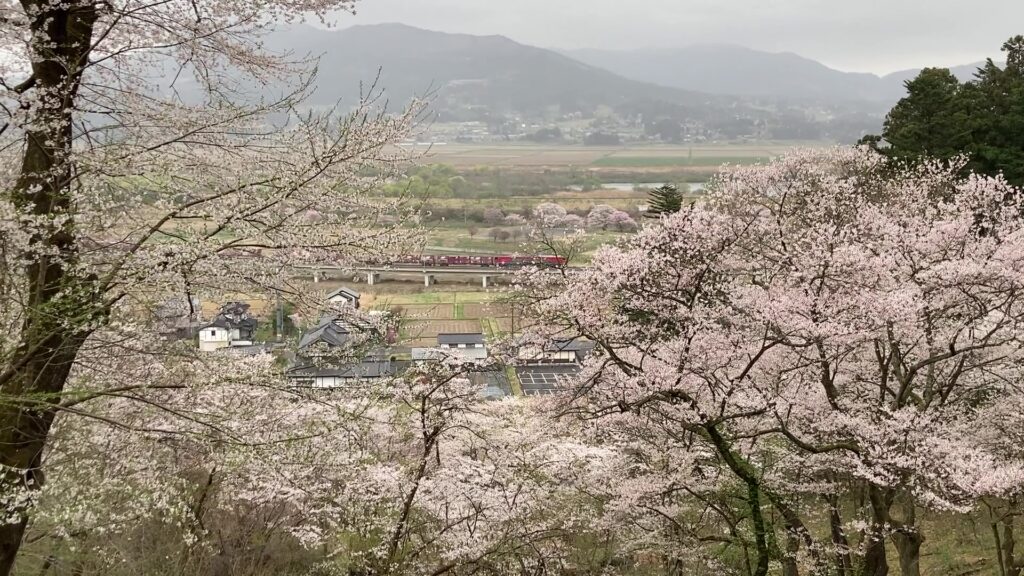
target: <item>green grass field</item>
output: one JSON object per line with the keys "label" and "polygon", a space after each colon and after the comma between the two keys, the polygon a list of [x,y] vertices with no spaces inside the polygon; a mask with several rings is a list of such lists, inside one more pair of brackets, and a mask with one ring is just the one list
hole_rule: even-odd
{"label": "green grass field", "polygon": [[[512,167],[525,169],[544,167],[570,167],[608,169],[639,167],[661,168],[688,167],[706,170],[724,162],[738,163],[743,159],[757,158],[762,159],[777,156],[795,148],[812,148],[830,145],[824,142],[810,141],[806,142],[758,142],[710,143],[687,145],[645,144],[627,144],[619,146],[591,146],[558,144],[550,145],[526,143],[446,144],[432,147],[423,160],[427,163],[440,163],[460,167]],[[645,160],[622,160],[625,158],[639,158]]]}

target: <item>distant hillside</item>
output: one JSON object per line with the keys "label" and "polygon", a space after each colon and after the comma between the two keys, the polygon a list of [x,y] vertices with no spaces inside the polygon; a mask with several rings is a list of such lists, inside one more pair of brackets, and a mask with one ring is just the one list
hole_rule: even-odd
{"label": "distant hillside", "polygon": [[[920,70],[907,70],[880,77],[873,74],[844,72],[830,68],[816,61],[791,53],[770,53],[732,45],[695,45],[678,49],[625,51],[585,50],[565,51],[567,55],[592,65],[601,67],[635,80],[656,83],[681,89],[749,97],[765,97],[835,103],[853,102],[876,103],[888,107],[904,95],[904,80],[912,79]],[[951,69],[962,79],[970,79],[979,63]]]}
{"label": "distant hillside", "polygon": [[475,106],[496,114],[518,113],[538,114],[550,111],[560,114],[579,112],[589,113],[601,106],[617,106],[633,102],[654,100],[692,107],[695,115],[702,115],[710,108],[732,104],[734,99],[717,97],[630,80],[608,71],[582,63],[552,51],[520,44],[501,36],[477,36],[434,32],[397,24],[383,24],[335,30],[324,30],[303,26],[273,33],[266,44],[274,50],[288,50],[297,55],[320,55],[321,61],[315,103],[326,104],[358,94],[360,83],[369,84],[381,71],[378,84],[392,101],[406,101],[415,95],[434,93],[437,106],[454,114],[461,111],[472,117]]}
{"label": "distant hillside", "polygon": [[[882,80],[892,85],[900,86],[899,97],[903,95],[903,86],[904,82],[911,80],[917,76],[921,71],[921,69],[910,69],[892,73],[883,77]],[[949,67],[949,70],[962,82],[972,80],[975,74],[980,67],[984,65],[983,61],[971,64]],[[1003,66],[1002,61],[996,64]]]}

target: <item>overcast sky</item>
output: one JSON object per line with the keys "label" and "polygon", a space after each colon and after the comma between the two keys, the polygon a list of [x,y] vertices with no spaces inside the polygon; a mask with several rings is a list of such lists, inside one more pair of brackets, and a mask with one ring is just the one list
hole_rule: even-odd
{"label": "overcast sky", "polygon": [[842,70],[883,73],[910,67],[966,64],[999,54],[999,47],[1010,36],[1024,33],[1024,0],[359,0],[356,16],[342,16],[336,22],[341,25],[399,22],[428,29],[476,34],[501,34],[524,43],[546,47],[619,49],[681,46],[696,43],[735,43],[763,50],[795,52]]}

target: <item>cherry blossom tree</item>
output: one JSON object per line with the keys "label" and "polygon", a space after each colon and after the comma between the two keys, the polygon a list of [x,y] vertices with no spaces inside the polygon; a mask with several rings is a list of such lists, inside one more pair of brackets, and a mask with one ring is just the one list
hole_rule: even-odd
{"label": "cherry blossom tree", "polygon": [[569,214],[562,219],[561,226],[569,230],[582,230],[585,226],[585,222],[583,218],[575,214]]}
{"label": "cherry blossom tree", "polygon": [[489,207],[483,211],[483,219],[485,223],[493,225],[500,224],[505,221],[505,215],[499,208]]}
{"label": "cherry blossom tree", "polygon": [[518,214],[510,214],[504,217],[503,222],[506,226],[521,227],[526,225],[526,219]]}
{"label": "cherry blossom tree", "polygon": [[607,225],[613,227],[620,232],[627,231],[633,231],[637,229],[637,223],[629,214],[623,211],[617,210],[608,216]]}
{"label": "cherry blossom tree", "polygon": [[[1000,179],[958,176],[959,164],[928,163],[916,168],[903,167],[862,148],[794,153],[765,166],[732,169],[717,179],[706,202],[661,220],[620,245],[599,249],[590,268],[532,277],[533,311],[543,319],[538,338],[584,336],[599,346],[574,384],[569,409],[596,418],[630,418],[659,432],[688,438],[693,451],[712,454],[718,471],[743,486],[739,530],[750,543],[752,574],[764,575],[777,562],[783,573],[851,573],[855,554],[863,574],[885,574],[888,569],[886,538],[896,550],[901,575],[918,576],[925,537],[918,519],[919,510],[970,512],[986,497],[1005,497],[1019,490],[1021,454],[998,442],[993,427],[1021,421],[1003,410],[1020,402],[1024,224],[1020,219],[1019,192]],[[861,492],[867,505],[843,519],[843,494]],[[811,524],[812,514],[830,518],[827,532]]]}
{"label": "cherry blossom tree", "polygon": [[587,227],[605,230],[610,223],[611,216],[618,211],[612,206],[605,204],[599,204],[592,207],[587,217]]}
{"label": "cherry blossom tree", "polygon": [[538,226],[550,228],[559,227],[567,214],[565,208],[558,204],[549,202],[545,202],[537,205],[534,209],[533,213],[533,217]]}
{"label": "cherry blossom tree", "polygon": [[[303,64],[265,53],[259,38],[274,24],[353,7],[351,0],[220,2],[201,0],[28,0],[0,5],[0,26],[4,57],[0,69],[4,195],[0,199],[3,262],[0,271],[4,333],[0,345],[0,484],[6,515],[0,529],[0,574],[9,573],[28,523],[32,493],[44,484],[41,468],[55,417],[86,411],[83,404],[69,405],[66,392],[90,386],[83,352],[130,348],[147,313],[169,297],[216,296],[226,288],[276,291],[302,301],[291,280],[301,265],[385,253],[405,240],[396,230],[407,219],[400,200],[385,201],[367,194],[405,153],[388,145],[403,140],[417,120],[417,106],[396,115],[383,112],[372,90],[342,114],[302,112],[298,106],[310,86]],[[123,396],[150,388],[149,379],[127,379],[87,394]],[[188,104],[175,88],[187,79],[200,88],[199,103]],[[164,350],[147,344],[135,351],[157,363]],[[256,85],[280,96],[257,99],[247,95]],[[395,226],[378,226],[382,215],[398,215]],[[117,375],[120,365],[109,362],[105,368]]]}

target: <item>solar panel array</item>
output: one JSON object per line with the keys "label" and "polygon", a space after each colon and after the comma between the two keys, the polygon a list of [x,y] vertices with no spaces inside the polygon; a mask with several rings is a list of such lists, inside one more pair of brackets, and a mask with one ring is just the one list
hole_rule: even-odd
{"label": "solar panel array", "polygon": [[517,374],[521,383],[524,394],[528,396],[550,394],[562,391],[559,382],[576,370],[562,366],[526,366],[517,368]]}

